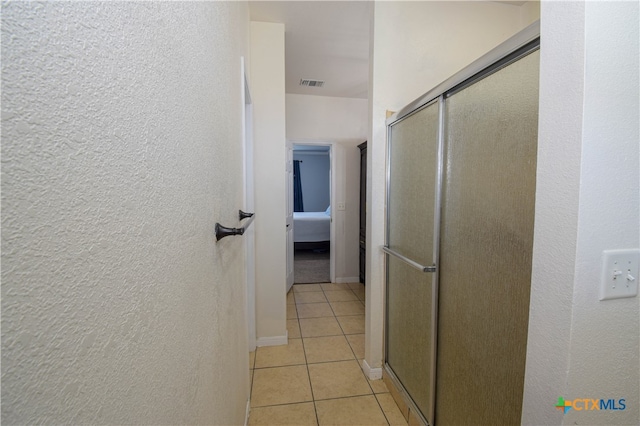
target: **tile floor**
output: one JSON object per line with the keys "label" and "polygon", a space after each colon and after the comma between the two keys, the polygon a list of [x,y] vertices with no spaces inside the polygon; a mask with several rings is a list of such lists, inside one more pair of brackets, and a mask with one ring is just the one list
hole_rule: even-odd
{"label": "tile floor", "polygon": [[295,284],[287,297],[287,324],[289,344],[285,346],[261,347],[251,353],[250,361],[252,384],[249,425],[408,425],[382,379],[370,382],[359,367],[364,355],[364,285],[357,283],[345,284]]}

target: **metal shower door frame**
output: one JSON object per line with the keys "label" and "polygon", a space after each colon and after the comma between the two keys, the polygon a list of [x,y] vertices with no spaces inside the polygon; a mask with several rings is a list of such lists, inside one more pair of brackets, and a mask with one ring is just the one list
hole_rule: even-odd
{"label": "metal shower door frame", "polygon": [[[444,151],[443,152],[444,138],[441,129],[444,123],[444,99],[442,95],[435,99],[429,101],[404,115],[393,123],[387,124],[386,199],[386,218],[385,245],[381,248],[387,255],[385,262],[385,300],[389,299],[388,291],[389,269],[389,256],[393,256],[424,273],[433,273],[431,281],[432,290],[431,294],[432,300],[431,325],[432,323],[431,337],[430,369],[432,373],[429,385],[431,398],[428,406],[429,413],[433,416],[435,405],[435,389],[436,383],[435,379],[437,331],[437,313],[438,277],[437,270],[439,250],[440,214],[442,187],[442,178]],[[435,195],[433,227],[433,250],[432,265],[422,265],[389,248],[390,232],[389,220],[391,171],[392,143],[392,127],[407,118],[435,104],[438,104],[438,139],[435,187]],[[407,395],[409,395],[399,379],[387,361],[388,357],[388,341],[387,337],[389,328],[387,311],[388,307],[385,302],[384,340],[385,358],[384,368],[386,373],[396,385],[400,389]],[[431,424],[418,408],[416,403],[410,397],[406,402],[425,424]]]}
{"label": "metal shower door frame", "polygon": [[[440,250],[440,237],[444,164],[445,124],[445,104],[448,97],[515,62],[540,48],[540,21],[532,24],[406,106],[387,119],[386,183],[385,242],[381,249],[385,254],[385,273],[384,368],[385,372],[406,397],[405,401],[418,418],[426,425],[433,425],[435,417],[435,405],[437,349],[439,274],[438,270]],[[390,196],[392,128],[402,120],[438,102],[438,125],[436,179],[433,240],[433,266],[422,265],[390,249],[389,245],[390,229]],[[388,304],[389,256],[393,256],[417,269],[434,274],[432,278],[432,310],[431,314],[432,334],[431,338],[430,393],[429,409],[430,419],[426,419],[387,362],[388,354]]]}

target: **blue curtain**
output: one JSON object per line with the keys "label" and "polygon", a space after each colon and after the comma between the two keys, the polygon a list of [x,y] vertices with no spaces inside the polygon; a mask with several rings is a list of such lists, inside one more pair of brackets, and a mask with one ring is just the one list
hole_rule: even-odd
{"label": "blue curtain", "polygon": [[294,160],[293,177],[294,204],[294,212],[304,212],[303,202],[303,198],[301,181],[300,168],[300,160]]}

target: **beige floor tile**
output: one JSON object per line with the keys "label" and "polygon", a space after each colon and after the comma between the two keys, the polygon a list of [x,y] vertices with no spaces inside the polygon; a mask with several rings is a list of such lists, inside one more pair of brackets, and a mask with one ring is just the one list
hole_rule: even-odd
{"label": "beige floor tile", "polygon": [[362,371],[356,359],[348,361],[342,361],[325,363],[313,364],[308,365],[309,374],[312,386],[314,398],[316,400],[354,396],[371,394],[372,392]]}
{"label": "beige floor tile", "polygon": [[359,290],[352,290],[358,299],[364,302],[365,300],[365,290],[363,289]]}
{"label": "beige floor tile", "polygon": [[288,336],[290,339],[295,338],[299,338],[301,337],[298,319],[287,319],[286,322]]}
{"label": "beige floor tile", "polygon": [[286,316],[287,318],[288,319],[294,319],[298,318],[298,316],[296,306],[295,304],[289,304],[286,306],[287,312]]}
{"label": "beige floor tile", "polygon": [[349,283],[348,285],[351,290],[360,290],[364,291],[365,287],[364,284],[360,283]]}
{"label": "beige floor tile", "polygon": [[249,368],[252,369],[254,368],[255,362],[255,351],[251,351],[250,353],[249,351]]}
{"label": "beige floor tile", "polygon": [[319,425],[387,425],[387,421],[374,396],[370,395],[368,396],[363,396],[328,400],[315,402],[319,423]]}
{"label": "beige floor tile", "polygon": [[363,303],[359,301],[346,301],[344,302],[330,302],[331,306],[336,316],[353,315],[365,314],[365,309]]}
{"label": "beige floor tile", "polygon": [[299,321],[302,338],[311,337],[329,336],[336,335],[341,335],[343,334],[339,324],[335,317],[325,317],[321,318],[314,318],[300,319]]}
{"label": "beige floor tile", "polygon": [[[391,426],[407,426],[407,421],[403,416],[401,412],[390,393],[383,393],[375,395],[388,421]],[[378,382],[382,382],[380,379]]]}
{"label": "beige floor tile", "polygon": [[298,318],[302,319],[303,318],[329,317],[333,317],[333,312],[329,303],[314,303],[298,304],[296,305]]}
{"label": "beige floor tile", "polygon": [[269,367],[274,367],[305,364],[305,356],[301,338],[296,338],[298,339],[290,338],[287,345],[261,347],[257,348],[255,366],[256,369]]}
{"label": "beige floor tile", "polygon": [[295,304],[294,292],[293,291],[289,291],[287,294],[287,305]]}
{"label": "beige floor tile", "polygon": [[300,304],[315,303],[328,302],[323,292],[301,292],[296,295],[295,299],[295,303]]}
{"label": "beige floor tile", "polygon": [[326,291],[324,292],[326,299],[330,302],[355,301],[359,300],[354,293],[350,290],[338,290],[334,291]]}
{"label": "beige floor tile", "polygon": [[255,407],[312,401],[312,397],[307,368],[305,365],[269,368],[254,370],[253,383],[251,397],[251,407]]}
{"label": "beige floor tile", "polygon": [[301,292],[318,291],[322,291],[322,288],[320,284],[296,284],[293,286],[293,290],[296,294]]}
{"label": "beige floor tile", "polygon": [[252,408],[250,412],[249,425],[317,425],[315,409],[313,401],[304,403]]}
{"label": "beige floor tile", "polygon": [[352,350],[355,355],[356,359],[363,359],[365,355],[365,334],[351,334],[345,336]]}
{"label": "beige floor tile", "polygon": [[387,387],[385,383],[382,379],[374,380],[372,380],[368,379],[370,385],[372,389],[375,394],[385,393],[389,393],[389,389]]}
{"label": "beige floor tile", "polygon": [[328,336],[326,337],[321,337],[305,338],[303,342],[307,361],[307,363],[312,363],[336,361],[355,359],[345,336]]}
{"label": "beige floor tile", "polygon": [[321,284],[322,290],[327,291],[350,290],[350,288],[348,284],[344,283],[327,283],[325,284]]}
{"label": "beige floor tile", "polygon": [[345,335],[346,334],[361,334],[365,332],[365,315],[351,315],[347,316],[340,316],[336,317]]}

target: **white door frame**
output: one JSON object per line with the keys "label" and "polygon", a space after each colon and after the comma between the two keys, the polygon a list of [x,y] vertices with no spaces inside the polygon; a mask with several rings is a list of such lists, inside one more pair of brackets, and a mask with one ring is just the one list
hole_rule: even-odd
{"label": "white door frame", "polygon": [[[330,199],[331,211],[330,234],[330,282],[335,284],[336,280],[335,262],[336,246],[336,233],[335,229],[336,225],[335,216],[336,207],[335,203],[336,189],[336,185],[337,179],[335,178],[336,174],[335,148],[336,142],[332,141],[314,140],[288,140],[286,144],[296,145],[329,146],[330,174]],[[290,185],[294,185],[292,181]]]}
{"label": "white door frame", "polygon": [[[253,135],[253,107],[246,72],[245,58],[241,56],[241,95],[243,100],[242,123],[243,158],[243,176],[244,204],[243,211],[253,213],[255,212],[254,192]],[[244,234],[245,260],[246,319],[249,351],[254,351],[256,347],[255,274],[255,226],[250,226]]]}
{"label": "white door frame", "polygon": [[285,181],[286,189],[286,274],[286,293],[288,293],[294,282],[294,252],[295,248],[294,244],[294,227],[293,214],[294,210],[293,191],[293,145],[287,141],[286,146],[286,183]]}

